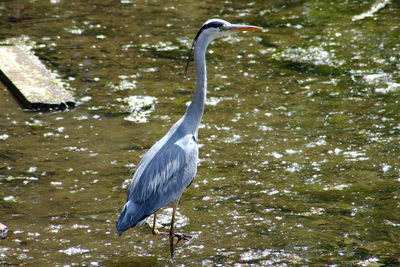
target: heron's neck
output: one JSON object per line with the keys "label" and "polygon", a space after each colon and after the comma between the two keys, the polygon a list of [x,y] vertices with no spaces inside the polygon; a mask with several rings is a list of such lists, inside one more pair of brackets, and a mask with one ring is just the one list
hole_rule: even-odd
{"label": "heron's neck", "polygon": [[198,40],[194,52],[194,58],[196,69],[196,90],[193,98],[191,103],[188,108],[185,115],[185,119],[190,120],[189,124],[191,128],[190,129],[197,139],[197,134],[198,130],[204,111],[207,89],[207,80],[206,63],[205,59],[206,55],[206,50],[209,42],[202,42],[202,40]]}

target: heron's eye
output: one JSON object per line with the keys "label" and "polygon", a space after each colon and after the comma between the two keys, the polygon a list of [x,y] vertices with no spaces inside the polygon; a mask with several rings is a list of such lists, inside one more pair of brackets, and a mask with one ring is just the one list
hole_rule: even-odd
{"label": "heron's eye", "polygon": [[221,25],[219,28],[220,31],[226,31],[227,29],[228,28],[224,25]]}

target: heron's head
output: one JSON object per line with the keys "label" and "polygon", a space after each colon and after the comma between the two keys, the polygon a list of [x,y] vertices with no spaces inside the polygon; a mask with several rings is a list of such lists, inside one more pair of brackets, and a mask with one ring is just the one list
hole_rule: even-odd
{"label": "heron's head", "polygon": [[210,19],[204,23],[195,37],[194,42],[195,42],[200,38],[206,38],[209,42],[216,38],[225,36],[242,31],[251,31],[260,30],[263,28],[254,26],[246,25],[232,24],[226,21],[219,19]]}
{"label": "heron's head", "polygon": [[186,68],[185,71],[186,74],[188,68],[191,56],[191,53],[196,44],[201,44],[205,47],[202,48],[205,49],[211,41],[217,38],[229,35],[235,33],[243,31],[252,31],[261,30],[261,27],[252,26],[248,25],[232,24],[226,21],[219,19],[210,19],[203,24],[193,41],[192,46],[190,51]]}

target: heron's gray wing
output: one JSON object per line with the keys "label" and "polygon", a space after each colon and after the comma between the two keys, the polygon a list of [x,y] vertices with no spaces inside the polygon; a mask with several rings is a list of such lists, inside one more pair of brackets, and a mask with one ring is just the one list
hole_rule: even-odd
{"label": "heron's gray wing", "polygon": [[134,175],[128,193],[128,199],[138,202],[146,202],[150,197],[155,198],[162,196],[165,200],[165,206],[171,201],[179,197],[182,192],[192,181],[196,173],[197,168],[198,148],[197,144],[192,135],[186,135],[181,138],[176,140],[170,139],[161,146],[157,147],[158,143],[148,151]]}

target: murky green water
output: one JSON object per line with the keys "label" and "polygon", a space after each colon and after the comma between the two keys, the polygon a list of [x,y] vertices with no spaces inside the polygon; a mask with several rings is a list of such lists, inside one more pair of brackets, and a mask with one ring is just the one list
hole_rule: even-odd
{"label": "murky green water", "polygon": [[168,263],[169,251],[167,238],[153,237],[148,226],[131,229],[121,237],[116,235],[115,224],[126,197],[126,190],[122,185],[147,149],[164,134],[183,113],[194,91],[194,68],[192,64],[187,79],[183,77],[185,62],[192,39],[203,22],[212,17],[262,26],[265,30],[216,41],[210,46],[208,57],[209,85],[208,103],[200,132],[200,162],[195,182],[183,195],[179,211],[179,230],[196,236],[190,243],[182,244],[177,251],[176,264],[189,266],[302,265],[348,265],[373,266],[400,264],[400,108],[399,104],[400,90],[400,2],[395,0],[359,1],[218,1],[210,2],[178,1],[41,1],[0,1],[0,42],[14,38],[28,46],[73,91],[79,101],[75,110],[63,112],[37,113],[22,111],[4,87],[0,86],[0,219],[10,230],[8,237],[0,242],[0,264],[43,266],[112,266],[163,265]]}

